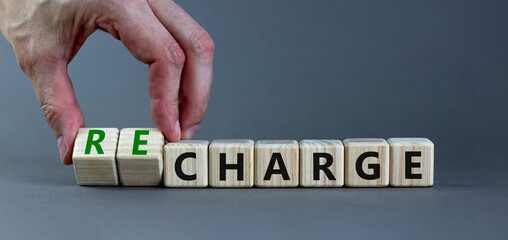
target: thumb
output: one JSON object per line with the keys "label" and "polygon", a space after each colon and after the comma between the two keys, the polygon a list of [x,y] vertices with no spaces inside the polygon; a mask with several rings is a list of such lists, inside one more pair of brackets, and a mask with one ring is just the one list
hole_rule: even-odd
{"label": "thumb", "polygon": [[44,67],[36,66],[39,71],[33,71],[29,76],[40,104],[43,113],[48,123],[54,132],[56,137],[61,161],[67,165],[72,164],[72,153],[75,139],[78,129],[84,126],[84,117],[76,99],[72,83],[67,73],[67,61],[62,61],[48,65],[51,67]]}

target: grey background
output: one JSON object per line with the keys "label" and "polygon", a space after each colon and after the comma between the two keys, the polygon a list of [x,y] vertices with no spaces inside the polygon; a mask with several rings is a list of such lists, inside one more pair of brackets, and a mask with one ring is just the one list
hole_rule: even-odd
{"label": "grey background", "polygon": [[[73,167],[60,164],[55,138],[43,118],[31,86],[16,64],[15,56],[5,39],[0,40],[0,239],[166,239],[199,238],[250,239],[273,238],[312,239],[316,238],[377,239],[409,238],[478,239],[506,237],[508,206],[506,140],[508,73],[508,3],[501,1],[203,1],[178,1],[188,12],[210,32],[216,43],[213,89],[209,108],[197,139],[239,138],[264,139],[281,139],[418,136],[430,138],[435,144],[435,186],[431,188],[341,189],[194,189],[80,187],[75,184]],[[87,125],[93,127],[154,127],[149,112],[149,98],[146,88],[147,67],[133,59],[121,43],[104,33],[96,32],[86,43],[69,68]]]}

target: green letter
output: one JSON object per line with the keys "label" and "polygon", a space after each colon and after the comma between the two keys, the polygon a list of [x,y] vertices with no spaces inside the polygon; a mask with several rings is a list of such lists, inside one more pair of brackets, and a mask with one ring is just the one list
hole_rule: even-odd
{"label": "green letter", "polygon": [[[89,130],[85,152],[85,154],[90,154],[92,145],[94,145],[96,149],[98,154],[104,154],[103,150],[100,144],[104,139],[105,137],[105,132],[102,130]],[[94,139],[93,141],[94,135],[99,135],[98,139],[94,141]]]}
{"label": "green letter", "polygon": [[147,151],[145,150],[139,150],[139,146],[142,145],[147,145],[148,141],[146,140],[141,140],[140,137],[142,135],[149,135],[149,130],[135,130],[133,146],[132,155],[147,155]]}

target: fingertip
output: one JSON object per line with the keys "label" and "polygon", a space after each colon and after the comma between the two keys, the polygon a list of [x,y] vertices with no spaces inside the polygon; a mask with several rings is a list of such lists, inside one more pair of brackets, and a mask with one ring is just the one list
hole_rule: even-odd
{"label": "fingertip", "polygon": [[167,140],[171,142],[176,142],[180,140],[181,136],[181,130],[178,111],[178,105],[170,104],[169,105],[166,101],[162,101],[157,99],[152,99],[151,108],[152,118],[155,124],[162,132]]}
{"label": "fingertip", "polygon": [[61,160],[63,164],[68,165],[68,161],[66,160],[67,150],[68,148],[63,136],[61,136],[57,138],[57,142],[60,156],[60,160]]}
{"label": "fingertip", "polygon": [[64,158],[62,159],[62,163],[65,165],[71,165],[73,164],[72,157],[72,151],[69,149],[66,153]]}
{"label": "fingertip", "polygon": [[199,124],[192,126],[184,130],[182,130],[182,140],[192,140],[194,138],[198,131],[200,126]]}
{"label": "fingertip", "polygon": [[77,133],[80,128],[84,127],[84,118],[78,114],[77,118],[70,122],[67,126],[62,128],[62,136],[58,137],[57,141],[60,154],[60,159],[64,165],[69,165],[73,164],[72,158],[75,140]]}
{"label": "fingertip", "polygon": [[65,165],[70,165],[74,162],[72,160],[73,148],[73,144],[74,146],[73,140],[69,141],[71,142],[70,144],[68,140],[67,142],[63,136],[60,136],[57,140],[60,156],[60,158],[61,162]]}
{"label": "fingertip", "polygon": [[164,135],[166,140],[170,142],[177,142],[181,140],[181,133],[180,124],[178,120],[172,125],[173,126],[164,124],[165,125],[158,125],[158,127],[162,132]]}
{"label": "fingertip", "polygon": [[180,141],[181,139],[182,134],[181,129],[180,121],[178,119],[175,123],[174,127],[173,131],[174,129],[174,133],[175,137],[174,140],[176,141]]}
{"label": "fingertip", "polygon": [[209,95],[210,94],[206,93],[202,96],[191,98],[187,95],[181,95],[185,98],[181,101],[180,106],[181,111],[180,113],[180,117],[182,124],[182,139],[186,140],[190,140],[194,138],[198,131],[205,115],[208,103]]}
{"label": "fingertip", "polygon": [[73,164],[73,160],[72,158],[74,147],[75,138],[77,134],[78,128],[73,136],[66,142],[68,147],[67,150],[66,155],[65,153],[63,160],[62,158],[62,163],[65,165],[69,165]]}

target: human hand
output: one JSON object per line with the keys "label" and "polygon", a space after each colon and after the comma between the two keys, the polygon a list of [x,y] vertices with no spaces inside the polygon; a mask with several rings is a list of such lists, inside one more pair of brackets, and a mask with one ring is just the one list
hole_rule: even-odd
{"label": "human hand", "polygon": [[0,30],[13,48],[19,65],[32,84],[46,120],[56,134],[61,159],[64,164],[72,164],[72,152],[77,130],[84,126],[84,118],[77,102],[71,81],[67,73],[67,66],[88,37],[97,29],[105,31],[121,41],[136,59],[149,65],[148,88],[151,99],[151,113],[154,122],[169,141],[177,141],[181,139],[192,139],[196,133],[207,109],[212,78],[212,67],[214,48],[214,42],[206,31],[172,0],[0,0]]}

